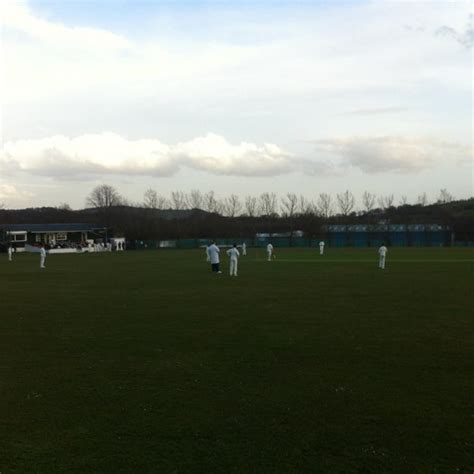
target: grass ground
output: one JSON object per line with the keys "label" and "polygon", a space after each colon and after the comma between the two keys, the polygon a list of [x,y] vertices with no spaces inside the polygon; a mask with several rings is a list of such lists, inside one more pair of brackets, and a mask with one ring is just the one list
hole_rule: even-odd
{"label": "grass ground", "polygon": [[474,471],[474,318],[472,309],[474,253],[472,249],[389,249],[386,271],[378,270],[376,250],[329,249],[323,258],[314,250],[278,250],[276,261],[266,263],[263,252],[249,249],[249,255],[241,259],[238,278],[229,278],[225,261],[222,275],[210,274],[203,251],[156,251],[82,255],[48,256],[45,270],[39,271],[39,255],[17,255],[12,263],[0,255],[0,473],[405,473],[450,473]]}

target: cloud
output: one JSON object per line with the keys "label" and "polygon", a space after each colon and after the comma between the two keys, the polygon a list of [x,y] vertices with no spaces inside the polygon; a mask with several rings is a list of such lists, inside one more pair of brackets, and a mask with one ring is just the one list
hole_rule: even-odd
{"label": "cloud", "polygon": [[30,192],[24,190],[20,190],[16,187],[12,185],[6,184],[0,184],[0,201],[7,200],[26,201],[35,195]]}
{"label": "cloud", "polygon": [[368,115],[366,116],[375,115],[382,115],[396,113],[405,112],[410,109],[406,107],[389,106],[385,107],[365,108],[351,110],[341,115],[350,115],[361,116]]}
{"label": "cloud", "polygon": [[474,43],[474,15],[471,13],[468,24],[464,32],[461,32],[452,27],[445,25],[436,29],[435,34],[437,36],[451,39],[457,42],[463,46],[469,49],[473,47]]}
{"label": "cloud", "polygon": [[470,160],[470,147],[461,144],[445,142],[439,140],[426,138],[411,138],[391,136],[381,136],[379,137],[363,137],[341,138],[314,141],[317,151],[340,159],[341,166],[351,166],[357,168],[367,173],[398,172],[402,173],[417,172],[453,160],[456,164]]}
{"label": "cloud", "polygon": [[185,167],[218,175],[251,176],[272,176],[289,173],[298,169],[302,163],[298,158],[274,144],[259,145],[245,141],[235,146],[219,135],[210,134],[174,145],[167,145],[155,139],[129,140],[113,133],[83,135],[73,138],[57,136],[34,140],[21,140],[5,143],[0,153],[0,170],[9,174],[22,173],[57,178],[80,179],[84,177],[104,175],[169,176],[178,172],[180,168]]}
{"label": "cloud", "polygon": [[102,29],[86,27],[69,27],[57,22],[52,22],[34,15],[26,3],[21,1],[16,0],[3,2],[1,8],[2,22],[2,26],[10,30],[14,30],[22,33],[31,39],[70,50],[72,48],[84,50],[104,49],[113,50],[119,50],[130,47],[131,43],[125,38],[112,32]]}

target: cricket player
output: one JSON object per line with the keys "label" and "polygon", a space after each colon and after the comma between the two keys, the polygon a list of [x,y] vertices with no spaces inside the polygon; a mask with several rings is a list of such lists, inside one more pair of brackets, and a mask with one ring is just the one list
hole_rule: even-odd
{"label": "cricket player", "polygon": [[11,245],[8,248],[8,257],[9,261],[12,261],[13,255],[13,249]]}
{"label": "cricket player", "polygon": [[271,261],[273,253],[273,245],[270,243],[269,242],[266,248],[268,261]]}
{"label": "cricket player", "polygon": [[379,258],[379,268],[384,269],[385,269],[385,261],[386,255],[388,251],[387,247],[383,244],[382,245],[378,250]]}
{"label": "cricket player", "polygon": [[319,244],[320,255],[323,255],[324,253],[325,242],[324,241],[320,241]]}
{"label": "cricket player", "polygon": [[246,244],[244,241],[242,244],[242,256],[246,256],[247,254],[246,248]]}
{"label": "cricket player", "polygon": [[46,251],[44,245],[44,244],[41,245],[40,256],[40,268],[45,268]]}
{"label": "cricket player", "polygon": [[227,251],[227,254],[230,258],[230,276],[237,276],[238,260],[240,256],[240,254],[237,248],[237,244],[234,244],[232,248]]}
{"label": "cricket player", "polygon": [[211,267],[212,272],[217,273],[222,273],[219,266],[220,264],[219,254],[220,250],[213,240],[211,245],[207,248],[207,252],[209,256]]}

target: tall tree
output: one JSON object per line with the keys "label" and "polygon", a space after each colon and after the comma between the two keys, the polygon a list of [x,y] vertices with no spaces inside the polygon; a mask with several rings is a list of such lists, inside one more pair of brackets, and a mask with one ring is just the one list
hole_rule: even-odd
{"label": "tall tree", "polygon": [[339,209],[342,215],[345,216],[349,215],[351,213],[355,206],[355,198],[353,194],[348,190],[347,190],[343,193],[337,194],[337,201]]}
{"label": "tall tree", "polygon": [[112,186],[104,184],[96,186],[89,195],[86,200],[86,205],[97,208],[107,208],[115,206],[122,204],[122,199],[117,190]]}
{"label": "tall tree", "polygon": [[408,197],[406,195],[402,195],[400,199],[399,204],[401,206],[407,205],[408,201]]}
{"label": "tall tree", "polygon": [[214,191],[210,191],[204,195],[203,200],[203,206],[206,211],[211,213],[216,212],[217,202],[216,198],[215,197]]}
{"label": "tall tree", "polygon": [[250,217],[256,217],[259,213],[258,205],[258,201],[256,197],[250,196],[246,196],[244,205],[246,214]]}
{"label": "tall tree", "polygon": [[267,216],[272,216],[277,214],[277,198],[275,194],[266,192],[260,195],[259,200],[259,204],[262,215]]}
{"label": "tall tree", "polygon": [[224,202],[224,212],[227,216],[232,217],[239,215],[242,209],[242,204],[239,197],[237,195],[233,194],[232,195],[225,199]]}
{"label": "tall tree", "polygon": [[428,203],[428,198],[426,192],[423,192],[422,194],[418,196],[417,201],[418,204],[422,206],[426,206]]}
{"label": "tall tree", "polygon": [[318,199],[317,204],[317,208],[320,215],[325,218],[329,218],[333,213],[333,204],[331,195],[327,193],[320,193]]}
{"label": "tall tree", "polygon": [[394,195],[392,194],[388,195],[379,197],[378,200],[379,207],[384,210],[385,210],[393,206],[394,200]]}
{"label": "tall tree", "polygon": [[182,210],[186,208],[186,201],[187,201],[185,193],[181,191],[173,191],[171,194],[171,200],[173,208],[173,209],[178,210]]}
{"label": "tall tree", "polygon": [[298,199],[297,195],[293,193],[287,193],[285,197],[281,199],[281,213],[284,217],[288,217],[291,218],[295,215],[297,211]]}
{"label": "tall tree", "polygon": [[453,201],[454,199],[453,195],[448,192],[447,189],[444,188],[440,190],[440,192],[437,203],[449,203]]}
{"label": "tall tree", "polygon": [[156,191],[151,188],[144,192],[144,199],[143,204],[145,208],[157,209],[158,205],[158,196]]}
{"label": "tall tree", "polygon": [[365,191],[362,196],[362,201],[365,211],[368,213],[374,208],[376,199],[376,195],[367,191]]}
{"label": "tall tree", "polygon": [[190,191],[188,198],[188,206],[192,209],[202,209],[204,201],[204,197],[200,191],[195,189],[194,189]]}

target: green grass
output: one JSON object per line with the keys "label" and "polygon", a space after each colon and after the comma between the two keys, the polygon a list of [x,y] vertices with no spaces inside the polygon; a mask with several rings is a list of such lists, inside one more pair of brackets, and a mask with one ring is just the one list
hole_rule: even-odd
{"label": "green grass", "polygon": [[474,471],[474,321],[472,305],[474,251],[470,249],[389,249],[386,271],[378,270],[376,250],[330,249],[320,258],[317,250],[277,250],[277,260],[266,263],[264,252],[251,249],[240,262],[238,278],[229,278],[225,261],[222,275],[210,274],[203,250],[48,256],[46,270],[39,270],[39,255],[17,255],[11,264],[0,254],[0,473],[361,473],[450,473]]}

